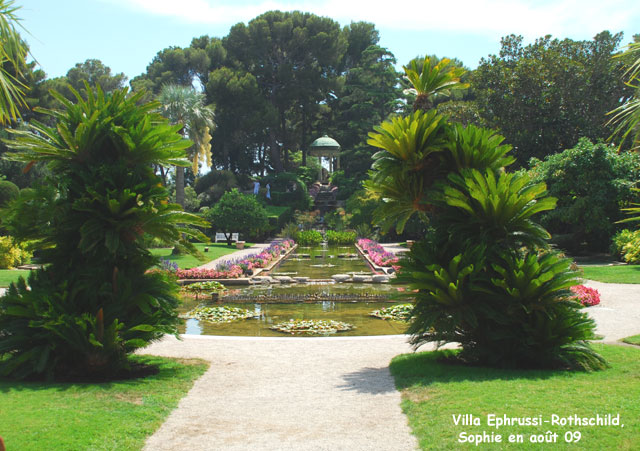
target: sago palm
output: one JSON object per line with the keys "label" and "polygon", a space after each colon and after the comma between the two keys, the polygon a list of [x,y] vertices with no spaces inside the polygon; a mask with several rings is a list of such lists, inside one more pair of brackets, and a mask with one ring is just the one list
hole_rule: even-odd
{"label": "sago palm", "polygon": [[14,1],[8,0],[0,0],[0,123],[4,123],[8,121],[14,120],[19,117],[18,107],[26,104],[24,98],[24,91],[27,87],[5,69],[7,64],[12,66],[19,77],[21,64],[24,60],[28,51],[26,44],[21,38],[15,26],[20,21],[15,13],[19,8],[14,6]]}
{"label": "sago palm", "polygon": [[[192,141],[193,145],[188,151],[188,155],[192,162],[193,174],[197,174],[200,161],[211,166],[211,132],[214,127],[214,113],[212,108],[204,104],[205,98],[204,94],[197,92],[194,88],[171,84],[163,87],[157,99],[162,105],[162,114],[175,124],[179,124],[183,127],[181,133]],[[184,207],[184,169],[178,165],[176,169],[176,202]]]}
{"label": "sago palm", "polygon": [[158,262],[145,247],[144,234],[175,244],[185,234],[206,239],[197,231],[188,229],[186,225],[209,225],[199,217],[183,212],[179,206],[168,203],[168,193],[152,169],[152,165],[190,165],[183,151],[192,144],[178,133],[180,125],[171,126],[157,113],[158,103],[138,105],[142,94],[130,96],[125,88],[107,96],[98,88],[95,94],[87,84],[86,100],[75,90],[76,104],[54,93],[64,107],[62,111],[39,110],[58,121],[53,128],[32,120],[27,130],[12,131],[15,139],[6,143],[14,151],[9,157],[26,164],[26,171],[35,162],[46,163],[51,174],[36,191],[20,198],[3,223],[17,237],[24,239],[39,238],[45,247],[40,254],[45,267],[30,276],[28,286],[23,280],[12,286],[0,301],[0,374],[16,377],[74,377],[90,374],[93,378],[110,375],[126,367],[128,354],[165,334],[177,332],[177,286],[167,275],[149,270]]}
{"label": "sago palm", "polygon": [[635,94],[623,104],[607,114],[613,116],[607,124],[615,126],[614,132],[609,139],[617,137],[620,139],[619,149],[623,148],[624,144],[628,142],[631,150],[640,150],[640,41],[629,45],[628,50],[617,56],[622,57],[635,58],[629,65],[624,75],[627,79],[626,84],[635,90]]}
{"label": "sago palm", "polygon": [[448,58],[444,58],[436,62],[434,58],[425,57],[421,68],[415,59],[410,62],[409,66],[404,66],[405,75],[413,87],[417,96],[413,106],[414,111],[422,110],[426,111],[433,108],[432,98],[438,96],[449,96],[452,90],[469,88],[469,84],[460,82],[460,77],[465,73],[465,69],[455,66]]}

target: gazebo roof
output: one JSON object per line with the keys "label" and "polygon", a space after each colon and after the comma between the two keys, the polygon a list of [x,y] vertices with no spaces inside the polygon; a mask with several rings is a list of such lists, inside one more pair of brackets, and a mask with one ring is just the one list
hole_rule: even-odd
{"label": "gazebo roof", "polygon": [[310,146],[309,149],[310,154],[316,156],[336,156],[339,152],[341,148],[339,143],[335,140],[326,135],[325,135],[315,140]]}

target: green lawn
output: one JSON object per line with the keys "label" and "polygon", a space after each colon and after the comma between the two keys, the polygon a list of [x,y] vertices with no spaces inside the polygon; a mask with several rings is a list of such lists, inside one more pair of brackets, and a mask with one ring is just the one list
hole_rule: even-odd
{"label": "green lawn", "polygon": [[[212,243],[208,244],[200,243],[195,243],[195,247],[204,255],[205,259],[201,261],[197,258],[188,254],[175,256],[171,255],[172,248],[159,248],[151,249],[151,253],[155,256],[177,263],[180,269],[187,269],[199,266],[207,262],[236,251],[235,243],[231,248],[225,243]],[[204,252],[205,247],[209,248],[208,252]],[[248,243],[244,247],[248,247],[252,244]]]}
{"label": "green lawn", "polygon": [[613,266],[581,266],[581,268],[584,272],[584,278],[601,282],[608,283],[640,284],[640,265],[615,265]]}
{"label": "green lawn", "polygon": [[2,395],[0,406],[0,432],[8,450],[104,450],[141,450],[146,438],[154,432],[192,386],[195,379],[206,371],[207,365],[201,361],[179,361],[164,358],[145,356],[135,358],[147,363],[160,364],[159,374],[140,379],[96,384],[70,383],[15,382],[0,378],[0,391]]}
{"label": "green lawn", "polygon": [[[594,348],[608,360],[612,368],[599,372],[533,371],[502,370],[441,364],[435,360],[440,353],[430,352],[400,355],[394,358],[390,367],[397,386],[402,392],[402,407],[422,449],[578,449],[595,450],[614,449],[625,450],[636,449],[640,440],[640,369],[640,349],[620,346],[595,344]],[[488,414],[494,414],[498,417],[529,417],[550,420],[553,414],[563,417],[573,416],[592,417],[596,415],[618,414],[624,427],[610,426],[564,426],[545,423],[541,426],[505,426],[498,429],[488,425]],[[502,435],[503,443],[483,444],[479,447],[458,442],[461,433],[481,434],[484,430],[489,436],[493,433]],[[544,434],[548,431],[558,433],[557,442],[549,444],[533,444],[528,441],[531,434]],[[466,426],[454,424],[454,418],[461,414],[470,414],[480,419],[481,426]],[[565,433],[569,431],[580,431],[581,437],[578,443],[565,443]],[[523,434],[524,444],[506,443],[510,434]]]}
{"label": "green lawn", "polygon": [[4,269],[0,271],[0,287],[8,287],[11,282],[16,282],[21,275],[26,279],[30,271],[28,270],[8,270]]}
{"label": "green lawn", "polygon": [[279,217],[286,212],[291,209],[291,207],[285,206],[264,205],[268,217]]}
{"label": "green lawn", "polygon": [[636,336],[632,336],[624,338],[622,341],[626,343],[640,346],[640,335],[634,335]]}

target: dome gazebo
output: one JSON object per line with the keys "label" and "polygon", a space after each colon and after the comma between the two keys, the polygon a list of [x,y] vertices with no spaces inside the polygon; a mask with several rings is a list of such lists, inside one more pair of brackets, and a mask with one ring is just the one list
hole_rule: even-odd
{"label": "dome gazebo", "polygon": [[324,135],[313,142],[309,148],[309,155],[318,157],[320,162],[319,179],[322,182],[322,158],[325,157],[329,159],[329,171],[330,173],[340,168],[340,158],[339,156],[341,148],[340,144],[335,140],[326,135]]}

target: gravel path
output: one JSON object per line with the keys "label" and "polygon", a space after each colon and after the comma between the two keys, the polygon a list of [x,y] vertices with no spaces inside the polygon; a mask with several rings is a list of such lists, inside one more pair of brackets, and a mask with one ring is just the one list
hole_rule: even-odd
{"label": "gravel path", "polygon": [[401,398],[387,367],[393,356],[411,351],[404,336],[324,338],[267,338],[184,336],[182,343],[170,336],[146,349],[145,353],[175,357],[199,357],[211,361],[211,367],[198,381],[161,427],[146,443],[145,450],[279,450],[346,450],[355,451],[386,450],[413,450],[418,447],[400,407]]}
{"label": "gravel path", "polygon": [[629,336],[640,334],[640,284],[616,284],[591,281],[586,281],[585,285],[598,290],[601,296],[601,302],[598,306],[588,307],[587,312],[597,323],[596,333],[605,337],[603,341],[609,343],[615,342]]}
{"label": "gravel path", "polygon": [[270,246],[270,243],[258,243],[251,246],[251,247],[236,251],[230,254],[225,255],[200,266],[197,268],[204,269],[214,269],[221,263],[228,261],[246,257],[246,256],[259,253],[264,249]]}

